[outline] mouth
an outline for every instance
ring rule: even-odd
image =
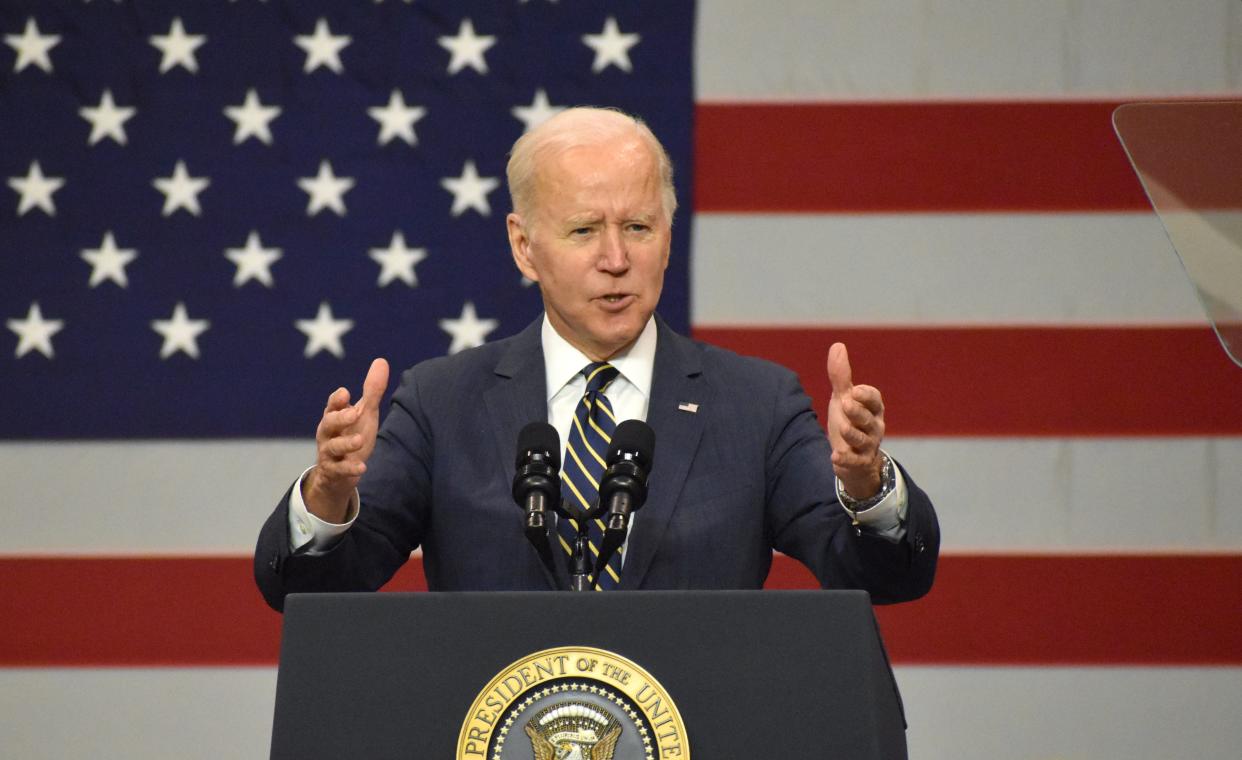
[[[612,293],[601,296],[596,299],[599,304],[607,311],[620,311],[626,308],[636,300],[636,295],[627,293]]]

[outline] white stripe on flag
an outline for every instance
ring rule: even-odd
[[[1242,703],[1242,668],[978,668],[898,666],[895,671],[906,707],[910,756],[918,760],[1043,760],[1047,758],[1128,758],[1132,760],[1163,760],[1176,757],[1231,759],[1242,744],[1242,722],[1236,721],[1236,706]],[[275,691],[274,668],[142,669],[117,668],[100,670],[59,669],[55,670],[0,669],[0,731],[7,756],[29,758],[111,757],[210,760],[268,756]]]
[[[946,551],[1112,550],[1236,550],[1242,543],[1242,513],[1235,495],[1242,493],[1242,437],[1049,438],[891,437],[885,444],[938,504]],[[144,444],[69,443],[52,445],[0,444],[0,480],[11,483],[9,498],[22,509],[4,510],[0,531],[0,555],[249,554],[260,526],[310,456],[305,441],[235,441]],[[134,477],[135,472],[161,472],[161,478]]]
[[[1203,311],[1155,214],[1084,213],[1072,214],[917,214],[757,215],[701,213],[695,219],[691,282],[692,321],[697,328],[717,324],[735,325],[1036,324],[1206,324]]]
[[[1085,97],[1228,92],[1242,84],[1242,49],[1231,43],[1242,22],[1242,10],[1231,0],[1171,4],[1165,0],[1130,0],[1126,2],[1054,3],[975,0],[872,0],[866,3],[787,0],[775,5],[744,0],[710,0],[702,4],[698,20],[696,55],[696,91],[699,101],[744,101],[862,99],[920,99],[1022,97]]]

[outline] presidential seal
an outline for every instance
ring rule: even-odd
[[[650,760],[691,757],[684,726],[675,705],[661,685],[640,666],[614,653],[590,647],[562,647],[534,653],[507,666],[479,693],[462,725],[455,757],[459,760]]]

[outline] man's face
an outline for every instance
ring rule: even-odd
[[[635,135],[592,146],[576,147],[544,161],[536,170],[533,208],[526,218],[511,213],[507,219],[510,244],[517,265],[525,276],[539,283],[548,318],[559,334],[593,360],[605,360],[636,341],[659,300],[670,251],[671,223],[661,206],[662,192],[657,158],[647,143]]]

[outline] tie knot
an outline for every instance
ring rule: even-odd
[[[586,393],[598,392],[602,391],[616,378],[619,373],[617,369],[607,362],[595,362],[584,367],[581,373],[587,380]]]

